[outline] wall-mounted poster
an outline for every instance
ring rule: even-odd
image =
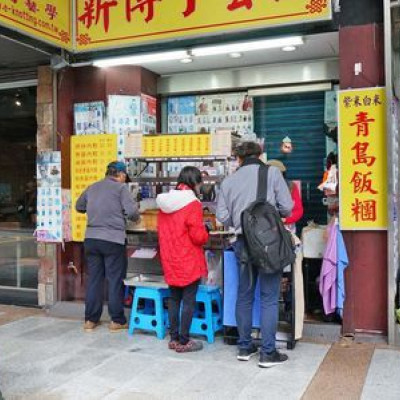
[[[172,97],[168,99],[168,133],[193,133],[197,132],[206,133],[214,133],[218,130],[227,130],[231,132],[236,132],[242,135],[252,133],[253,131],[253,101],[245,92],[216,95],[185,96],[179,97]]]
[[[61,152],[48,151],[39,153],[37,157],[37,180],[38,184],[37,193],[37,223],[36,236],[38,241],[45,242],[62,242],[63,238],[62,204],[61,181]]]
[[[196,96],[181,96],[179,97],[170,97],[168,100],[168,133],[195,133],[196,131],[195,121],[196,107]]]
[[[72,241],[72,231],[71,210],[72,206],[71,195],[71,190],[67,189],[62,189],[62,209],[63,231],[63,241],[68,242]]]
[[[136,96],[112,95],[108,97],[108,127],[109,133],[118,135],[118,159],[124,159],[125,135],[131,132],[136,132],[141,131],[141,96]]]
[[[156,133],[157,117],[157,102],[156,98],[147,95],[141,94],[141,131],[145,134],[152,133]]]
[[[105,106],[104,102],[100,101],[99,102],[81,103],[74,104],[74,129],[76,135],[97,134],[105,133]]]

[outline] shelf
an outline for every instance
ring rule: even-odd
[[[135,161],[151,163],[152,162],[175,162],[198,161],[224,161],[228,160],[232,158],[231,156],[195,156],[191,157],[187,156],[188,157],[137,157],[127,158],[130,160],[135,160]]]
[[[134,176],[131,180],[133,184],[134,183],[152,185],[165,185],[163,184],[176,185],[177,183],[177,177],[166,177],[154,178],[150,177],[148,178],[144,177],[140,177],[136,178]],[[213,177],[211,176],[204,180],[203,181],[204,184],[214,184],[219,183],[223,180],[225,176],[219,176]]]

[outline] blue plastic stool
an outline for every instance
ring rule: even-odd
[[[214,343],[215,339],[215,333],[222,330],[222,299],[219,288],[216,286],[212,286],[200,285],[196,295],[196,310],[192,322],[190,333],[192,334],[203,335],[207,337],[208,343]],[[204,311],[199,311],[199,303],[204,305]]]
[[[155,331],[159,339],[164,339],[166,335],[166,329],[168,321],[168,316],[164,306],[164,300],[169,297],[169,289],[158,287],[136,287],[132,307],[129,325],[129,334],[132,335],[135,329]],[[144,308],[139,309],[139,301],[144,299]]]

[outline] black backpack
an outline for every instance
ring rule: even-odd
[[[295,255],[294,246],[291,234],[286,230],[279,214],[275,207],[267,201],[268,174],[269,166],[259,165],[257,199],[244,210],[241,215],[241,223],[247,255],[249,257],[249,261],[261,271],[270,274],[282,272],[285,267],[294,263],[295,259]]]

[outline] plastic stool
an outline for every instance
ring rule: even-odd
[[[196,310],[192,322],[190,333],[200,335],[206,335],[208,343],[214,343],[215,339],[215,333],[222,330],[222,300],[219,288],[216,286],[212,286],[200,285],[196,295]],[[199,304],[204,304],[204,312],[199,310]]]
[[[158,339],[164,339],[166,334],[166,327],[168,322],[167,313],[164,307],[164,301],[169,295],[169,290],[164,288],[156,287],[136,287],[132,307],[129,325],[129,334],[132,335],[135,329],[148,330],[156,332]],[[143,299],[145,304],[144,308],[139,309],[139,300]]]

